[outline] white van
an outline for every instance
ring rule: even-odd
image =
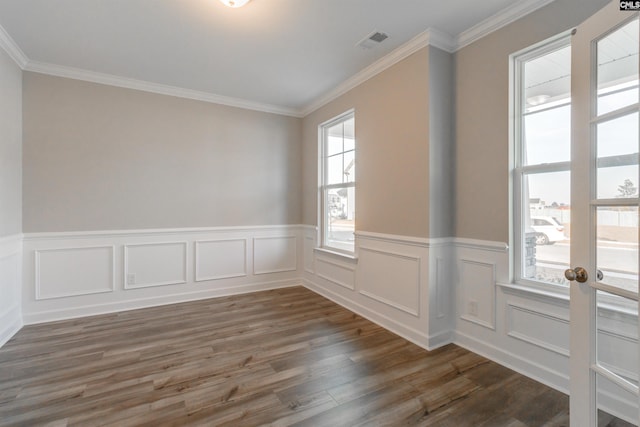
[[[531,226],[536,233],[536,245],[548,245],[553,244],[558,241],[562,241],[567,239],[564,234],[564,228],[554,217],[546,216],[531,216]]]

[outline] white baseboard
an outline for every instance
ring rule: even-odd
[[[73,308],[44,311],[24,315],[24,321],[25,325],[90,316],[167,305],[185,302],[249,293],[283,288],[301,286],[301,280],[286,280],[278,281],[255,283],[230,287],[211,289],[200,291],[126,300],[126,301],[101,304],[96,304]]]
[[[352,300],[346,298],[334,292],[307,279],[304,279],[304,286],[313,291],[367,319],[377,324],[403,338],[427,350],[431,350],[447,344],[451,342],[447,337],[447,333],[442,333],[432,337],[422,332],[407,326],[387,316],[382,315],[367,307]]]
[[[569,380],[568,375],[557,371],[549,367],[541,365],[530,359],[520,356],[487,342],[483,342],[469,335],[456,331],[453,343],[498,363],[521,374],[533,379],[563,393],[568,394],[568,384]]]
[[[25,324],[31,324],[121,311],[298,285],[302,274],[302,227],[298,225],[276,225],[272,226],[139,230],[125,230],[82,232],[34,233],[24,235],[22,247],[22,316]]]
[[[22,277],[21,273],[22,255],[22,234],[15,234],[13,235],[0,237],[0,347],[6,343],[12,336],[20,330],[23,325],[22,315],[21,298]]]
[[[0,330],[0,348],[7,342],[22,328],[23,324],[20,307],[19,305],[15,305],[0,316],[0,325],[3,325]]]

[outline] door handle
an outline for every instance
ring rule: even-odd
[[[588,275],[586,269],[581,267],[577,267],[574,269],[569,269],[565,270],[564,274],[566,279],[570,281],[576,281],[580,283],[585,283],[588,279]]]

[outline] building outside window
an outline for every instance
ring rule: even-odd
[[[320,208],[321,248],[352,254],[354,250],[356,175],[355,152],[355,111],[351,110],[319,126],[320,152]]]

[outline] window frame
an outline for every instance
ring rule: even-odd
[[[523,119],[526,114],[523,108],[524,88],[523,84],[524,70],[525,63],[571,45],[571,31],[566,31],[554,37],[528,47],[510,56],[510,110],[511,114],[510,149],[510,205],[511,263],[511,282],[524,287],[568,296],[569,287],[564,285],[524,277],[524,258],[525,218],[523,194],[524,177],[542,173],[565,172],[571,172],[571,160],[567,161],[529,165],[524,165],[524,132]],[[568,102],[551,106],[545,109],[541,109],[535,112],[540,112],[571,105],[570,97]]]
[[[346,183],[327,184],[328,174],[328,164],[327,160],[328,142],[328,130],[333,127],[348,120],[353,119],[355,124],[355,109],[353,108],[318,125],[318,156],[319,160],[318,165],[318,235],[318,248],[325,251],[354,258],[355,256],[355,238],[353,249],[349,250],[327,244],[328,236],[328,226],[327,222],[328,210],[327,196],[329,190],[339,188],[354,188],[354,198],[353,203],[355,204],[356,179]],[[354,163],[357,164],[356,156],[357,148],[357,143],[354,130]],[[354,235],[355,233],[355,217],[354,219]]]

